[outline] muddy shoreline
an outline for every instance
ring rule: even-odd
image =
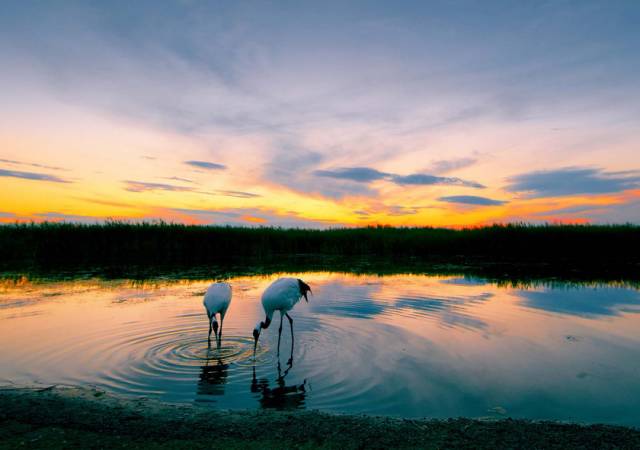
[[[585,425],[517,420],[480,420],[462,419],[438,420],[413,420],[368,416],[337,415],[313,411],[227,411],[206,409],[190,405],[172,404],[146,399],[125,399],[97,389],[52,386],[43,388],[7,387],[0,389],[0,448],[293,448],[498,448],[640,448],[640,429],[603,425]]]

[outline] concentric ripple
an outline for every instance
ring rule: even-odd
[[[170,328],[163,328],[164,324],[156,323],[142,332],[139,328],[119,330],[119,334],[113,335],[108,346],[103,349],[103,357],[110,361],[126,356],[126,364],[112,364],[109,370],[103,372],[100,384],[120,393],[140,395],[152,393],[159,393],[173,399],[172,384],[176,385],[178,394],[185,386],[190,386],[208,366],[222,365],[228,367],[253,359],[253,339],[232,334],[235,329],[224,335],[219,348],[213,335],[210,346],[207,339],[206,320],[201,316],[180,317]],[[231,371],[230,377],[225,377],[225,382],[234,380],[235,371]],[[179,394],[174,400],[185,400]]]

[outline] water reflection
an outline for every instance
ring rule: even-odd
[[[0,286],[0,378],[16,383],[91,384],[121,394],[150,396],[173,402],[200,401],[223,408],[311,408],[338,412],[384,414],[411,417],[484,416],[494,414],[533,419],[553,419],[640,425],[640,291],[624,285],[564,285],[559,283],[525,286],[504,286],[478,278],[408,275],[381,276],[334,273],[305,273],[231,278],[236,296],[226,316],[224,345],[207,349],[207,325],[202,319],[201,294],[211,280],[132,283],[127,280],[84,280],[31,284],[27,281]],[[288,332],[281,333],[282,363],[277,358],[278,328],[264,330],[255,360],[250,329],[264,316],[259,296],[272,281],[282,275],[302,278],[314,287],[314,302],[296,305],[295,348]],[[284,365],[285,351],[292,360]]]
[[[527,306],[552,312],[588,317],[601,316],[612,316],[627,312],[640,312],[640,291],[606,287],[595,289],[579,289],[575,288],[555,289],[547,289],[523,291],[520,294]]]
[[[224,394],[225,390],[225,385],[228,376],[229,364],[224,363],[221,358],[210,358],[210,354],[208,353],[206,363],[201,368],[199,379],[197,386],[197,394],[203,396],[219,396]]]
[[[259,394],[259,403],[262,408],[285,409],[294,409],[303,408],[305,404],[307,379],[305,379],[302,384],[286,384],[285,378],[293,366],[292,358],[291,356],[283,373],[282,371],[280,361],[277,362],[277,376],[274,387],[270,387],[270,384],[267,378],[257,378],[255,364],[253,367],[253,374],[250,391],[254,394]]]

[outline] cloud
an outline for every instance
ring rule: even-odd
[[[43,164],[35,163],[30,163],[14,160],[4,159],[0,159],[0,162],[16,165],[28,166],[33,167],[54,170],[66,170],[62,168],[55,166],[51,166]]]
[[[313,172],[314,175],[324,177],[347,180],[358,182],[369,182],[387,178],[391,176],[391,174],[378,171],[374,169],[366,167],[354,167],[350,168],[340,168],[332,170],[317,170]]]
[[[595,222],[602,223],[640,223],[640,200],[636,199],[626,203],[611,205],[605,209],[594,211],[588,217]]]
[[[538,213],[538,214],[574,214],[606,208],[607,205],[588,204],[590,205],[582,205],[557,209],[549,211]]]
[[[228,190],[217,190],[216,193],[220,195],[237,198],[242,198],[246,199],[251,198],[256,198],[261,197],[261,195],[253,193],[240,191]]]
[[[587,204],[585,205],[580,205],[562,208],[558,208],[534,213],[535,216],[565,215],[572,215],[594,211],[609,209],[608,208],[609,205]]]
[[[463,195],[458,195],[454,196],[446,196],[438,198],[438,200],[443,202],[465,204],[469,205],[484,206],[491,206],[502,205],[506,203],[506,201],[496,200],[484,197],[477,196]]]
[[[639,187],[640,185],[640,176],[637,171],[617,172],[606,172],[601,169],[595,168],[567,167],[554,170],[536,171],[522,174],[509,178],[506,190],[513,192],[525,192],[527,197],[551,197],[584,194],[598,194],[618,192]]]
[[[188,183],[194,183],[194,181],[189,179],[174,176],[172,177],[163,177],[163,179],[174,181],[176,181]]]
[[[128,180],[124,181],[127,185],[124,189],[131,192],[165,191],[174,191],[178,192],[193,191],[193,189],[189,187],[179,186],[169,184],[159,183],[153,183]]]
[[[418,213],[420,208],[413,207],[397,206],[390,206],[386,213],[387,215],[392,216],[397,216],[414,215]]]
[[[132,192],[146,192],[161,191],[184,192],[192,192],[196,194],[211,195],[219,195],[244,199],[261,197],[260,195],[248,192],[229,190],[216,190],[212,192],[202,191],[195,190],[193,187],[187,186],[182,186],[171,184],[146,182],[139,181],[125,180],[126,185],[125,190]],[[176,177],[172,177],[172,179],[186,182],[190,181]]]
[[[347,195],[371,196],[376,193],[364,185],[353,183],[349,180],[332,177],[326,178],[309,176],[311,171],[326,158],[319,152],[305,149],[302,145],[295,142],[286,141],[282,142],[278,141],[271,160],[264,167],[264,177],[275,183],[284,185],[297,191],[318,194],[330,198],[339,199]]]
[[[0,177],[9,177],[40,181],[44,181],[60,183],[71,183],[71,181],[63,179],[59,177],[52,175],[47,174],[30,172],[14,171],[10,170],[0,169]]]
[[[0,218],[14,218],[17,216],[13,213],[9,212],[1,212],[0,210]]]
[[[313,172],[313,175],[351,181],[361,183],[367,183],[379,180],[387,180],[399,185],[453,185],[477,188],[485,188],[482,184],[472,181],[468,181],[455,177],[443,177],[427,174],[422,174],[418,173],[406,175],[401,175],[383,172],[367,167],[349,167],[345,168],[338,168],[330,170],[317,170]]]
[[[216,163],[204,161],[191,160],[189,161],[184,161],[185,164],[198,168],[209,170],[225,170],[227,167],[224,165]]]
[[[433,185],[437,184],[442,185],[454,185],[482,189],[486,187],[479,183],[472,181],[468,181],[455,177],[443,177],[425,174],[413,174],[405,176],[396,175],[391,178],[396,184],[405,185]]]
[[[433,173],[446,173],[471,166],[477,163],[478,159],[470,157],[464,157],[466,158],[461,158],[446,160],[441,160],[435,161],[431,164],[430,169]]]
[[[632,198],[631,200],[623,203],[605,204],[588,204],[550,210],[537,213],[536,216],[548,217],[551,216],[562,216],[572,218],[583,218],[595,223],[640,223],[640,199]]]

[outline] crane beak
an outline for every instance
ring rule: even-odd
[[[258,341],[260,333],[258,330],[254,329],[253,333],[254,341],[254,357],[255,355]]]
[[[308,301],[307,293],[305,291],[304,296],[307,303],[308,303],[309,299]],[[313,294],[310,288],[309,288],[308,292],[311,294]]]

